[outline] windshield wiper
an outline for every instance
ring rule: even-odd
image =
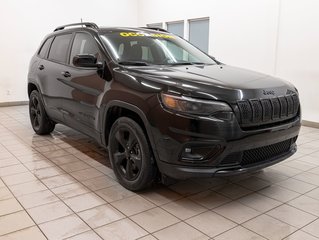
[[[179,62],[175,63],[171,63],[168,65],[203,65],[206,63],[198,62]]]
[[[146,66],[150,65],[146,62],[140,61],[121,61],[117,63],[120,63],[118,64],[125,65],[140,66]]]

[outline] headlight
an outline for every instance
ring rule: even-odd
[[[169,109],[180,112],[198,115],[204,115],[206,116],[211,115],[217,112],[232,112],[232,110],[229,105],[223,102],[217,101],[212,101],[196,99],[188,97],[172,95],[164,93],[161,93],[161,99],[164,106]]]

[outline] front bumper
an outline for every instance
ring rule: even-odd
[[[220,175],[233,175],[258,170],[269,166],[279,162],[289,157],[295,153],[297,149],[295,142],[299,133],[301,123],[299,115],[287,122],[277,124],[267,127],[262,127],[247,131],[242,130],[234,116],[227,120],[217,119],[196,119],[178,115],[157,109],[155,114],[161,118],[160,126],[153,126],[153,135],[157,155],[157,164],[160,172],[170,177],[177,179],[184,179],[192,177],[210,177]],[[182,158],[186,148],[191,149],[198,146],[202,146],[213,149],[218,145],[218,151],[212,155],[208,154],[208,158],[193,160]]]

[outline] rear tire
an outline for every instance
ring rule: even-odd
[[[43,135],[51,133],[54,129],[55,127],[55,123],[50,120],[46,113],[42,100],[38,91],[37,90],[33,90],[30,95],[29,106],[29,114],[32,127],[35,132],[39,135]]]
[[[109,155],[113,170],[121,185],[132,191],[139,191],[148,187],[152,184],[156,176],[156,165],[155,165],[151,150],[144,132],[142,128],[132,119],[125,117],[121,117],[115,121],[111,128],[109,136]]]

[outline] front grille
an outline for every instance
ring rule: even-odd
[[[288,152],[292,143],[292,139],[290,139],[285,141],[270,145],[254,149],[244,151],[241,163],[242,166],[250,165],[253,164],[266,161],[273,158]]]
[[[246,151],[232,153],[225,157],[221,162],[219,166],[224,166],[235,165],[246,166],[264,162],[269,161],[283,155],[288,153],[290,150],[291,145],[296,142],[296,137],[277,143],[257,148],[253,149],[245,150]]]
[[[299,108],[299,99],[297,94],[289,95],[271,98],[265,99],[259,99],[241,100],[237,102],[235,109],[235,113],[239,122],[242,127],[248,127],[261,125],[268,124],[289,119],[294,117],[297,115]]]

